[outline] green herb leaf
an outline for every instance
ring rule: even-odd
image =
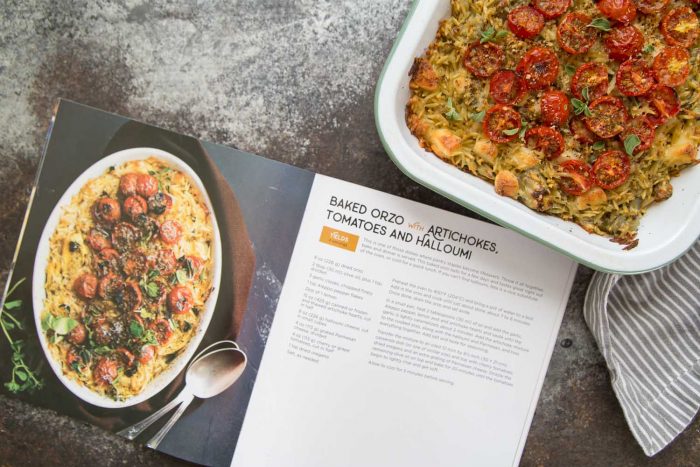
[[[625,150],[628,155],[631,156],[633,155],[633,152],[636,148],[641,142],[640,138],[636,134],[631,134],[625,138],[624,143]]]
[[[493,26],[489,26],[488,28],[481,33],[480,43],[482,44],[491,41],[497,41],[506,36],[508,32],[504,30],[500,30],[498,31],[493,28]]]
[[[447,105],[448,111],[444,114],[447,119],[457,121],[462,121],[463,119],[461,115],[456,109],[453,104],[451,97],[449,97],[447,101]]]
[[[20,307],[22,304],[22,300],[17,299],[19,300],[14,300],[9,302],[5,302],[4,306],[6,310],[11,310]]]
[[[69,333],[78,325],[77,321],[69,317],[55,317],[52,324],[51,329],[58,335],[65,335]]]
[[[576,115],[580,115],[580,114],[584,113],[587,108],[587,107],[586,103],[576,98],[572,98],[571,101],[572,106]]]
[[[485,111],[482,110],[482,111],[476,113],[470,114],[470,118],[474,121],[479,123],[482,122],[485,116]]]
[[[653,45],[651,44],[647,44],[642,50],[642,52],[646,54],[653,53],[655,49]]]
[[[187,283],[188,276],[185,270],[181,269],[180,269],[176,271],[176,276],[178,283],[183,284]]]
[[[154,278],[160,275],[160,271],[156,270],[149,270],[148,274],[147,276],[149,280]]]
[[[134,337],[139,338],[143,335],[144,331],[143,327],[138,321],[132,320],[129,325],[130,332]]]
[[[16,369],[14,373],[17,378],[21,380],[20,381],[24,382],[27,381],[28,377],[28,374],[22,369]]]
[[[591,21],[591,22],[587,27],[597,28],[597,29],[605,31],[610,31],[611,29],[611,25],[609,21],[605,18],[596,18]]]
[[[574,65],[570,64],[566,64],[564,68],[566,73],[570,75],[572,75],[575,73],[576,69],[576,68]]]
[[[504,134],[510,136],[517,134],[520,130],[520,128],[516,128],[518,127],[510,129],[504,130],[501,132]]]
[[[601,150],[605,148],[605,143],[602,141],[597,141],[591,146],[593,150],[597,151]]]
[[[158,297],[160,292],[160,288],[158,284],[154,282],[149,282],[145,284],[145,291],[149,297],[153,298],[157,298]]]
[[[589,89],[588,87],[584,87],[582,91],[582,96],[584,99],[587,104],[590,100],[589,95]]]

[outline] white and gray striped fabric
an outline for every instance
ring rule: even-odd
[[[651,456],[660,451],[688,426],[700,409],[700,240],[684,256],[664,268],[645,274],[630,276],[595,273],[588,289],[584,306],[585,318],[608,365],[613,388],[618,398],[631,431],[647,455]]]

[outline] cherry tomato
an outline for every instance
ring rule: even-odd
[[[101,357],[95,366],[92,372],[94,382],[99,385],[108,385],[112,383],[117,376],[117,365],[115,361],[106,357]]]
[[[614,60],[622,62],[641,53],[644,42],[644,37],[641,31],[633,25],[628,26],[618,26],[611,30],[605,37],[603,43],[610,57]]]
[[[183,314],[188,312],[192,308],[194,301],[191,290],[187,286],[181,285],[175,285],[168,295],[167,301],[168,309],[175,314]]]
[[[109,300],[113,297],[115,292],[120,289],[123,285],[123,281],[119,275],[110,272],[101,279],[99,283],[97,292],[99,297],[105,300]]]
[[[146,345],[141,348],[140,353],[138,360],[140,364],[145,364],[152,360],[155,355],[156,349],[154,345]]]
[[[92,333],[92,337],[98,345],[107,345],[111,344],[114,339],[116,334],[113,329],[112,323],[108,319],[104,317],[100,317],[91,323]]]
[[[145,198],[155,195],[158,191],[158,182],[156,178],[149,174],[138,174],[136,182],[136,192],[140,195]]]
[[[611,20],[619,21],[624,24],[630,24],[636,17],[636,7],[632,0],[602,0],[597,3],[597,7],[601,13]]]
[[[140,196],[136,195],[132,195],[125,199],[123,204],[123,208],[125,215],[133,221],[137,219],[141,215],[147,213],[148,207],[146,200]]]
[[[119,190],[121,194],[125,197],[131,196],[137,194],[137,181],[139,174],[135,173],[129,173],[120,177]]]
[[[700,22],[697,16],[690,7],[680,7],[670,11],[663,19],[660,26],[667,43],[673,46],[692,47],[700,35]]]
[[[590,62],[580,66],[575,72],[571,82],[571,93],[580,100],[584,100],[583,93],[583,89],[588,87],[588,95],[590,100],[595,100],[607,94],[607,90],[609,83],[607,69],[604,64]]]
[[[570,129],[575,140],[576,140],[583,144],[590,144],[596,141],[597,137],[594,133],[589,130],[581,117],[573,117],[570,122]]]
[[[143,297],[138,283],[132,280],[128,280],[118,290],[114,291],[112,298],[118,309],[124,313],[132,313],[139,309],[143,302]]]
[[[98,281],[96,276],[92,274],[88,273],[84,273],[76,278],[73,284],[73,288],[75,292],[80,298],[87,299],[91,299],[95,297],[97,290]]]
[[[118,202],[111,198],[104,197],[97,200],[94,204],[92,210],[93,217],[97,223],[109,226],[119,221],[121,217],[121,209]]]
[[[650,148],[654,140],[655,134],[655,126],[645,117],[637,117],[630,120],[623,131],[619,136],[621,141],[624,142],[628,136],[635,135],[640,139],[640,144],[634,149],[633,154],[637,154]]]
[[[511,106],[500,104],[496,104],[486,112],[483,122],[483,131],[486,136],[493,141],[499,143],[505,143],[516,139],[522,123],[520,114]]]
[[[68,351],[66,355],[66,365],[70,368],[77,370],[76,367],[84,365],[84,362],[77,349],[72,346]]]
[[[165,345],[169,341],[172,336],[173,332],[169,323],[167,320],[160,318],[154,321],[149,325],[149,329],[150,329],[154,332],[156,339],[161,345]]]
[[[594,28],[586,28],[591,22],[591,17],[585,14],[576,12],[566,14],[560,23],[557,29],[557,39],[559,44],[562,49],[571,54],[581,54],[587,52],[595,42],[597,35]]]
[[[653,67],[656,78],[659,83],[667,86],[674,87],[679,86],[685,82],[690,72],[689,54],[687,50],[681,47],[665,47],[654,59]]]
[[[482,44],[478,42],[473,42],[467,49],[463,58],[463,64],[471,73],[480,78],[488,78],[500,68],[502,67],[505,59],[503,48],[491,42],[487,42]]]
[[[73,344],[78,345],[82,344],[86,339],[87,335],[87,331],[85,327],[82,323],[78,323],[70,332],[67,338],[67,340]]]
[[[179,258],[178,261],[187,271],[192,271],[191,277],[195,277],[199,275],[202,271],[204,266],[204,262],[201,258],[196,256],[189,255]]]
[[[495,101],[499,103],[512,105],[519,101],[526,91],[525,84],[521,78],[516,75],[516,73],[510,70],[499,70],[491,77],[489,89],[490,95]]]
[[[172,204],[172,199],[169,195],[162,192],[159,192],[154,195],[148,198],[147,202],[149,211],[156,215],[161,215],[167,212],[171,208]]]
[[[568,9],[571,4],[571,0],[533,0],[533,4],[534,8],[542,14],[546,20],[557,18],[556,17],[560,16]]]
[[[621,94],[628,96],[637,96],[645,94],[650,90],[655,83],[652,71],[648,65],[642,59],[630,59],[621,64],[616,75],[616,85]]]
[[[657,85],[644,97],[655,110],[655,114],[647,117],[651,123],[656,126],[660,125],[670,118],[678,114],[680,110],[680,100],[675,90],[670,87],[662,85]]]
[[[148,265],[146,255],[142,252],[138,250],[130,250],[120,257],[120,261],[121,269],[127,277],[139,278],[148,272]]]
[[[536,46],[527,51],[519,62],[516,68],[516,72],[522,76],[526,83],[529,89],[541,89],[553,84],[556,80],[559,68],[559,61],[555,53],[551,50],[544,47]]]
[[[128,368],[133,366],[135,362],[135,358],[134,354],[124,347],[119,347],[115,352],[115,354],[124,366]]]
[[[108,234],[103,230],[95,228],[92,228],[89,232],[86,239],[88,244],[92,249],[96,251],[100,251],[107,248],[111,248],[112,245]]]
[[[160,229],[160,237],[163,242],[167,244],[174,244],[178,242],[182,235],[182,228],[178,222],[173,220],[168,220],[161,224]]]
[[[106,248],[99,251],[95,256],[95,268],[98,276],[103,277],[109,273],[119,273],[120,271],[119,259],[120,255],[117,251],[111,248]]]
[[[120,222],[112,229],[111,239],[113,246],[120,252],[124,252],[132,249],[141,238],[141,233],[139,229],[133,225],[127,222]]]
[[[565,143],[561,133],[553,128],[546,126],[537,126],[526,131],[524,139],[526,144],[529,148],[537,150],[542,152],[548,160],[556,159],[563,151],[565,147]]]
[[[570,113],[570,103],[565,93],[557,90],[548,90],[543,95],[540,102],[542,122],[548,125],[555,125],[562,126],[566,124]]]
[[[573,159],[562,162],[559,166],[562,172],[559,181],[559,187],[568,194],[576,196],[583,194],[591,188],[593,184],[593,177],[591,171],[591,167],[586,163],[580,160]]]
[[[660,11],[668,4],[670,0],[636,0],[635,2],[638,9],[643,13],[648,14],[652,14],[656,13]]]
[[[623,103],[619,98],[610,96],[604,96],[593,101],[589,106],[590,111],[592,115],[584,118],[585,125],[594,133],[602,138],[610,138],[615,136],[624,130],[624,126],[628,119],[628,113]]]
[[[610,190],[621,186],[628,179],[630,168],[630,162],[628,156],[621,151],[613,150],[604,153],[599,156],[594,163],[592,171],[595,183],[603,189]]]
[[[178,261],[174,253],[171,249],[164,249],[156,251],[156,253],[148,258],[148,264],[150,269],[153,270],[158,271],[160,276],[166,276],[173,273],[177,267]]]
[[[544,27],[545,21],[543,15],[535,9],[529,6],[520,6],[520,7],[513,9],[508,15],[507,21],[509,29],[518,37],[525,39],[530,39],[538,35]]]

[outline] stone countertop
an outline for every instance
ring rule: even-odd
[[[374,126],[373,91],[382,67],[410,5],[408,0],[256,0],[189,2],[127,0],[54,2],[47,0],[8,0],[0,8],[4,20],[0,23],[0,187],[0,269],[9,268],[54,99],[61,96],[171,129],[470,216],[477,216],[416,184],[403,175],[386,156]],[[521,465],[696,465],[700,455],[700,421],[696,420],[672,445],[650,460],[645,457],[628,430],[601,357],[585,325],[581,311],[584,293],[593,271],[580,267],[534,419]],[[85,424],[0,396],[0,465],[78,464],[123,465],[178,465],[177,461]]]

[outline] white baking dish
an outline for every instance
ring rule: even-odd
[[[409,70],[415,57],[420,56],[434,38],[440,20],[450,16],[450,0],[416,0],[400,32],[380,77],[375,96],[375,117],[378,131],[386,150],[394,162],[403,172],[416,181],[452,200],[498,223],[521,233],[569,256],[578,262],[599,270],[624,274],[632,274],[656,269],[678,257],[688,249],[700,235],[700,168],[696,167],[685,170],[680,176],[673,179],[674,195],[669,199],[651,207],[642,219],[638,232],[639,243],[636,248],[625,252],[619,245],[604,237],[590,234],[575,224],[555,217],[542,215],[511,199],[497,195],[491,184],[457,169],[421,148],[406,126],[404,115],[409,93]]]

